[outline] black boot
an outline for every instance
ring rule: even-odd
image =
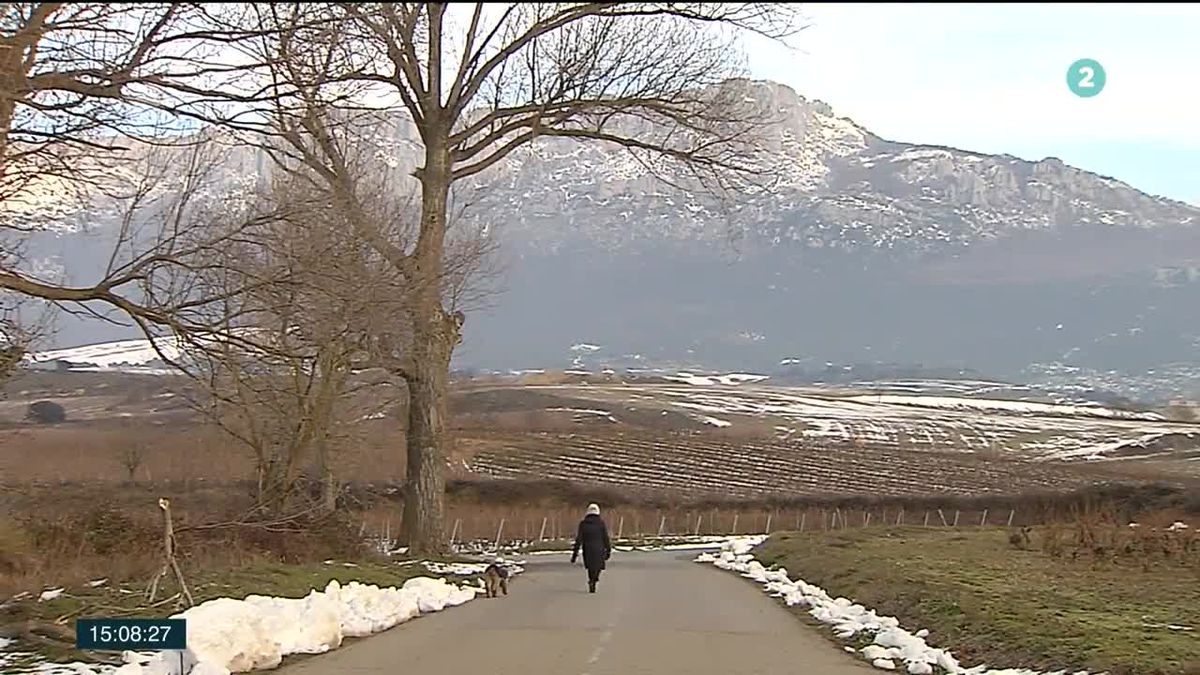
[[[596,591],[596,581],[594,580],[589,580],[588,585],[589,589],[589,593],[595,593]]]

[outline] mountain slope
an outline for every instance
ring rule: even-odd
[[[1168,361],[1195,361],[1200,339],[1200,208],[1148,195],[1122,182],[1077,169],[1052,158],[1034,161],[890,141],[779,84],[738,81],[746,98],[781,120],[760,130],[773,155],[764,167],[771,180],[737,200],[728,211],[706,193],[673,190],[620,148],[543,138],[459,187],[456,198],[466,222],[481,225],[500,239],[506,273],[491,307],[469,315],[460,365],[497,368],[566,365],[576,357],[570,346],[589,341],[605,347],[589,357],[596,364],[617,360],[670,361],[732,369],[772,368],[785,358],[851,362],[880,361],[964,366],[996,375],[1012,375],[1035,363],[1062,362],[1095,368],[1146,371]],[[31,250],[45,267],[57,265],[78,279],[103,266],[111,233],[101,226],[89,233],[58,227],[32,241]],[[415,131],[399,116],[380,129],[378,143],[399,176],[407,175],[416,162]],[[225,175],[249,183],[269,164],[246,148],[228,153]],[[59,345],[128,336],[93,324],[62,320]]]

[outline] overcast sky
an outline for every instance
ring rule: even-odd
[[[885,139],[946,145],[991,153],[1007,153],[1034,160],[1053,155],[1079,167],[1121,179],[1144,191],[1200,204],[1200,16],[1200,5],[1142,5],[1018,4],[973,5],[885,4],[802,4],[809,27],[790,41],[794,50],[756,38],[747,45],[753,75],[789,84],[805,97],[820,99]],[[1101,94],[1084,100],[1072,94],[1066,84],[1067,67],[1085,56],[1101,62],[1108,80]]]

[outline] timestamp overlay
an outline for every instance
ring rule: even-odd
[[[184,650],[187,646],[186,619],[93,618],[76,620],[76,648],[82,650],[105,651],[141,651]]]

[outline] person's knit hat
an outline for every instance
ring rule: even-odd
[[[600,515],[600,508],[598,504],[592,503],[588,505],[587,510],[587,515]]]

